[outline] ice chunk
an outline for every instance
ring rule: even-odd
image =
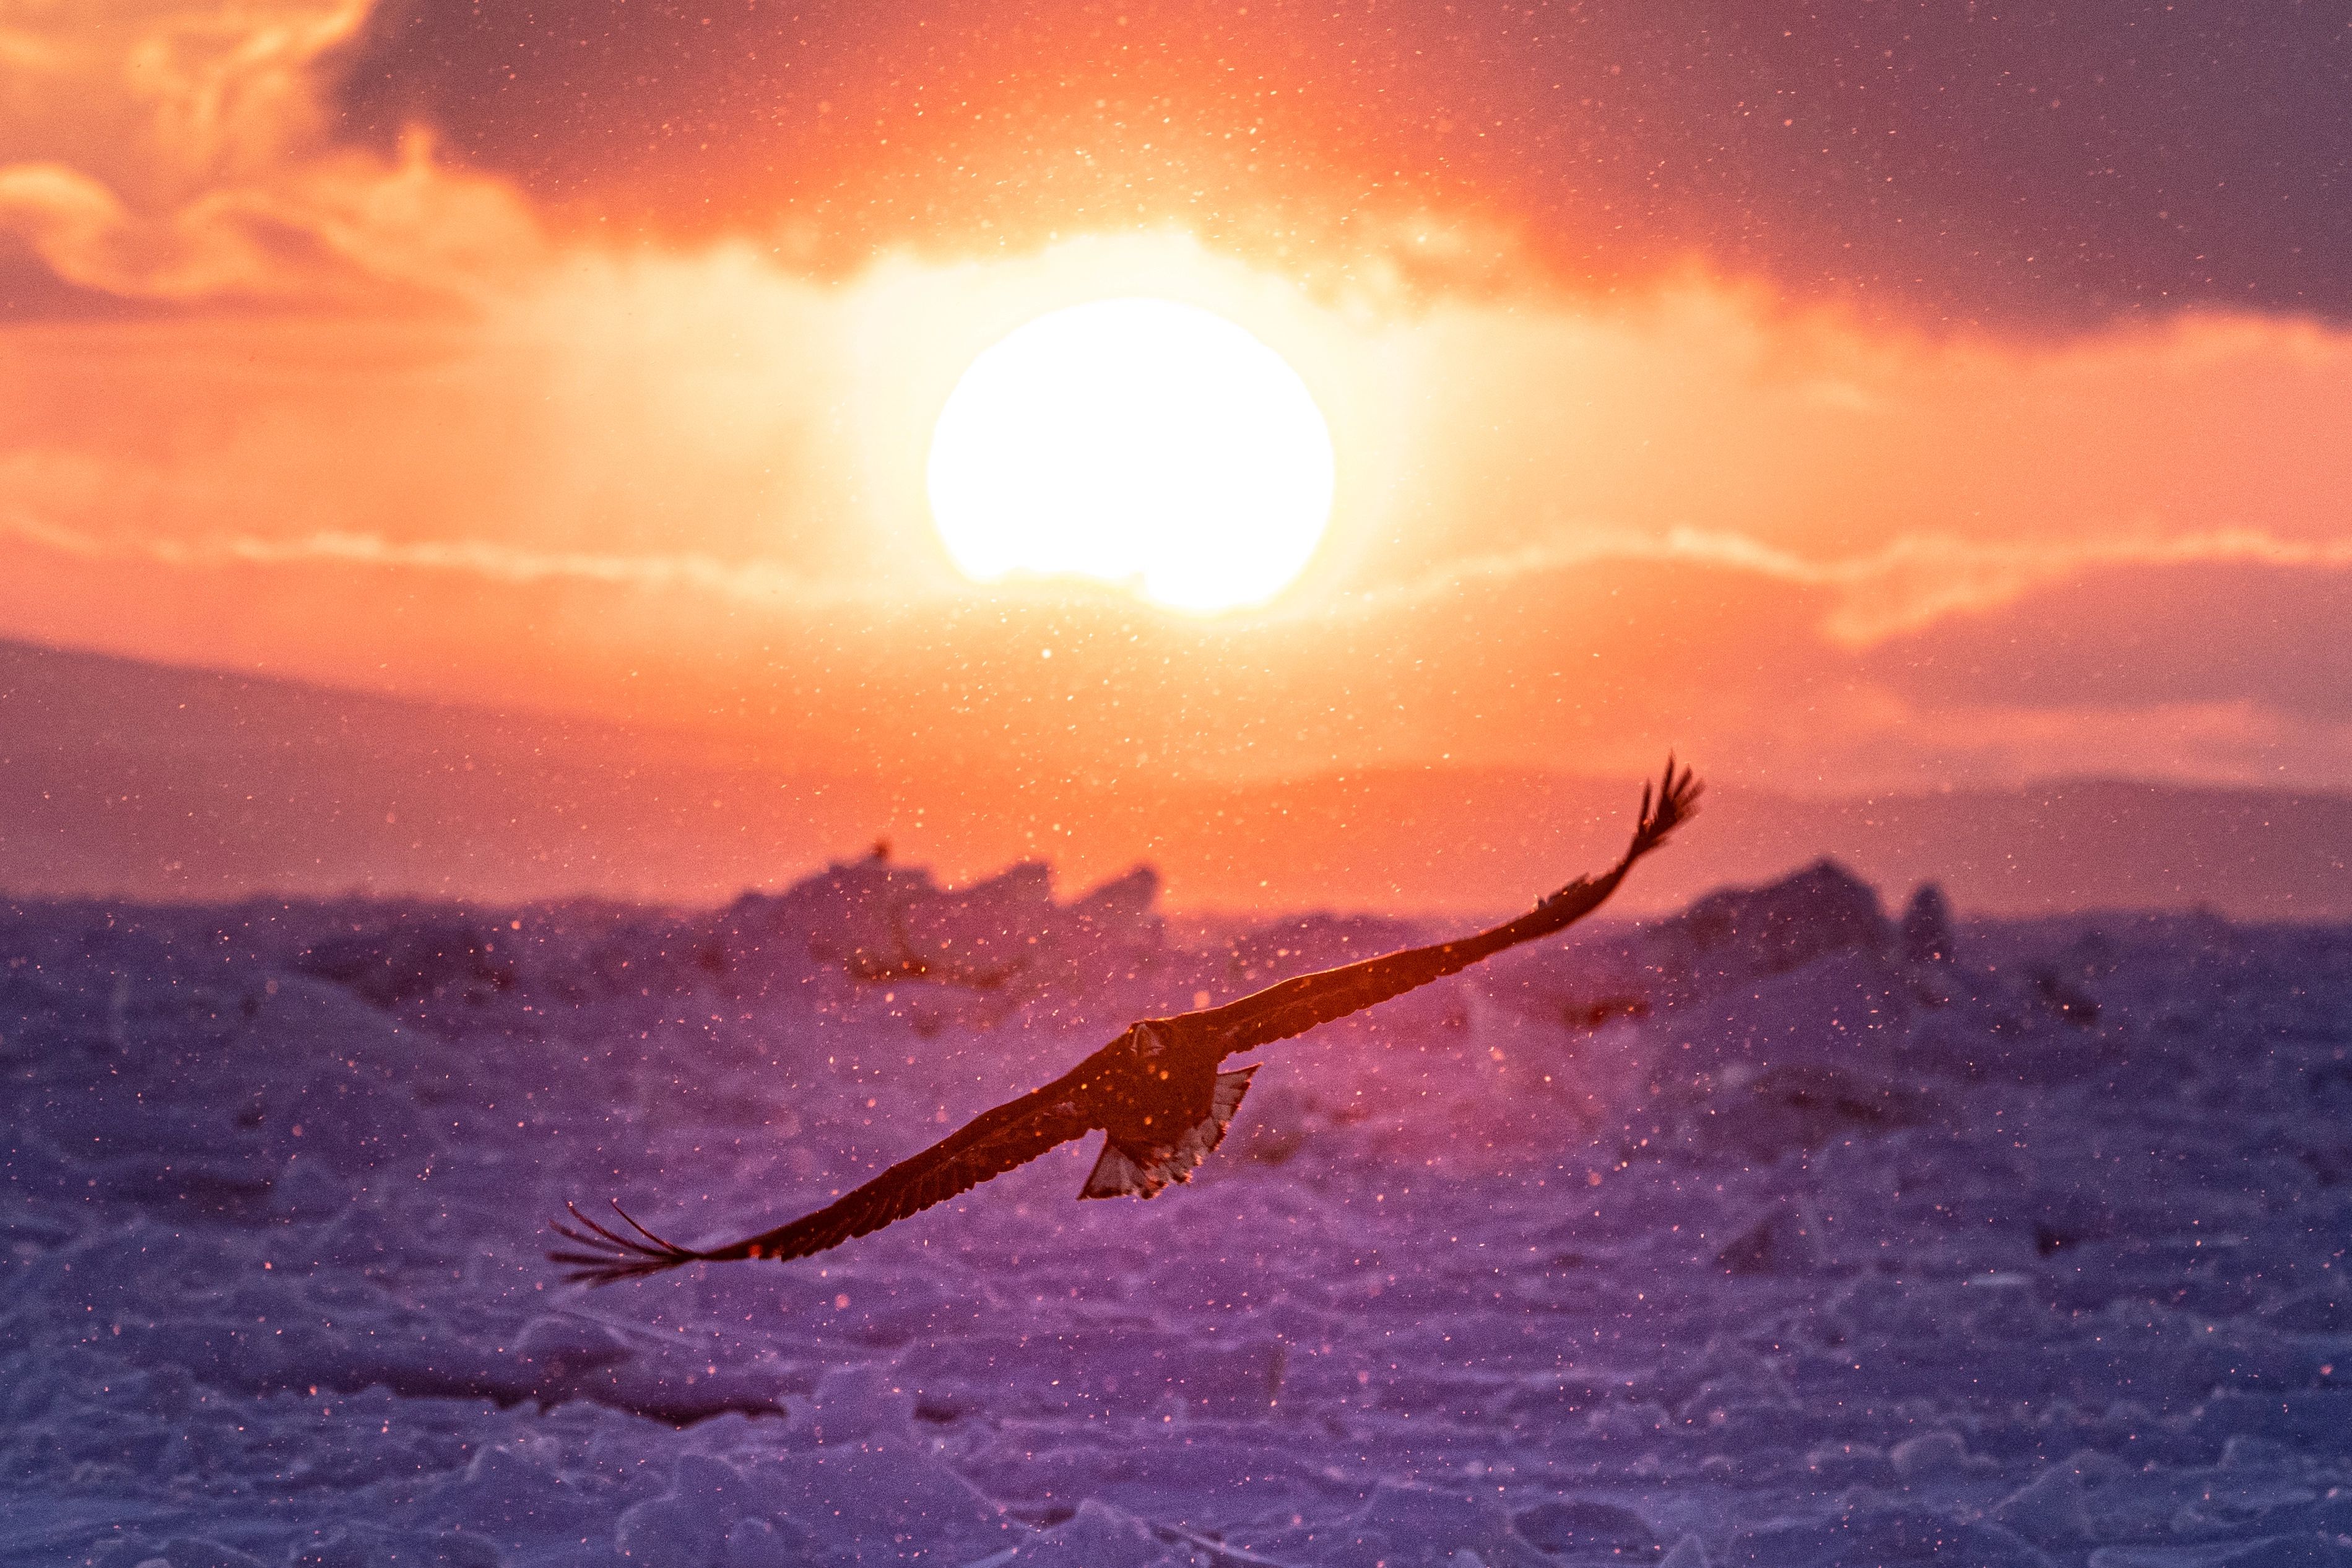
[[[745,1479],[772,1491],[783,1517],[813,1522],[828,1546],[856,1542],[856,1563],[971,1561],[1016,1542],[1024,1527],[911,1438],[895,1442],[871,1439],[791,1454],[747,1470]]]
[[[2093,1532],[2084,1501],[2087,1485],[2085,1467],[2077,1458],[2044,1468],[2033,1479],[1997,1504],[1992,1511],[1995,1521],[2036,1542],[2064,1544],[2090,1538]]]
[[[1730,1334],[1716,1334],[1685,1372],[1687,1391],[1679,1399],[1679,1413],[1685,1420],[1697,1419],[1715,1427],[1725,1418],[1717,1413],[1760,1407],[1795,1407],[1795,1392],[1780,1368]]]
[[[628,1508],[616,1523],[614,1544],[634,1568],[706,1568],[726,1558],[732,1524],[742,1518],[761,1518],[773,1528],[772,1516],[782,1512],[775,1487],[751,1485],[732,1465],[714,1457],[688,1453],[677,1459],[668,1492]]]
[[[627,1361],[634,1353],[629,1343],[613,1330],[593,1321],[570,1314],[543,1314],[528,1321],[516,1342],[515,1354],[536,1373],[542,1397],[557,1397],[584,1374]]]
[[[1954,960],[1955,949],[1950,906],[1939,885],[1929,882],[1917,887],[1905,912],[1900,924],[1901,955],[1905,961],[1913,964],[1948,964]]]
[[[1397,1568],[1422,1568],[1460,1560],[1454,1554],[1468,1551],[1491,1568],[1542,1568],[1545,1557],[1515,1531],[1510,1518],[1496,1502],[1434,1488],[1384,1479],[1377,1483],[1364,1508],[1339,1535],[1346,1547],[1343,1560],[1383,1561]]]
[[[2264,1437],[2296,1447],[2339,1443],[2343,1433],[2352,1429],[2352,1389],[2330,1386],[2267,1394],[2225,1389],[2211,1394],[2196,1411],[2191,1429],[2203,1436],[2221,1440],[2241,1434]]]
[[[1950,1479],[1963,1472],[1967,1457],[1965,1444],[1959,1436],[1945,1429],[1916,1436],[1895,1445],[1889,1455],[1896,1474],[1907,1481]]]
[[[306,1540],[298,1541],[289,1552],[290,1568],[372,1568],[373,1554],[369,1542],[345,1526],[339,1525]]]
[[[1907,1509],[1902,1511],[1855,1512],[1832,1522],[1770,1524],[1736,1536],[1727,1553],[1730,1562],[1798,1565],[1807,1568],[1885,1568],[1885,1564],[1946,1561],[1976,1568],[2053,1568],[2053,1560],[2011,1530],[1990,1522],[1965,1522],[1939,1514]]]
[[[161,1562],[172,1568],[266,1568],[263,1558],[208,1537],[191,1536],[170,1539],[148,1563]]]
[[[1825,1256],[1816,1218],[1796,1204],[1784,1202],[1776,1206],[1751,1223],[1717,1253],[1717,1261],[1726,1272],[1736,1275],[1775,1275],[1808,1273],[1820,1268]]]
[[[2276,1538],[2250,1544],[2224,1559],[2218,1568],[2352,1568],[2352,1546],[2340,1535]]]
[[[936,1020],[942,1006],[954,1015],[957,995],[1030,998],[1050,990],[1081,994],[1158,968],[1166,952],[1164,924],[1153,909],[1160,890],[1157,872],[1141,865],[1068,904],[1055,901],[1051,866],[1026,861],[965,888],[941,888],[925,870],[898,866],[879,852],[865,861],[835,865],[777,896],[745,895],[720,916],[708,940],[727,986],[737,996],[774,995],[828,971],[862,990],[873,988],[902,998],[911,987],[931,998],[920,1013]]]
[[[1176,1357],[1169,1383],[1187,1411],[1196,1415],[1243,1416],[1263,1415],[1278,1403],[1288,1366],[1287,1347],[1280,1341],[1255,1337],[1227,1346],[1197,1346]]]
[[[1083,1500],[1073,1515],[1008,1554],[990,1560],[1003,1568],[1178,1568],[1193,1561],[1190,1553],[1180,1554],[1143,1521],[1093,1499]]]
[[[1819,1445],[1806,1453],[1803,1461],[1806,1470],[1827,1484],[1839,1486],[1859,1483],[1884,1486],[1895,1480],[1895,1469],[1886,1454],[1874,1445],[1857,1441]]]
[[[806,1421],[817,1440],[831,1445],[878,1437],[906,1438],[916,1409],[916,1396],[890,1369],[865,1364],[829,1368],[818,1377]]]
[[[582,1489],[548,1466],[505,1445],[494,1445],[476,1453],[453,1494],[459,1521],[497,1538],[557,1536],[586,1506]]]
[[[2225,1441],[2220,1462],[2222,1469],[2229,1470],[2274,1470],[2290,1467],[2294,1461],[2294,1450],[2284,1444],[2267,1437],[2245,1434],[2230,1436]]]
[[[346,988],[376,1006],[392,1009],[425,998],[479,1003],[515,986],[517,974],[510,955],[500,955],[497,939],[483,925],[456,915],[417,915],[368,925],[358,930],[320,938],[294,958],[298,969]]]
[[[1585,1430],[1596,1438],[1636,1444],[1650,1440],[1673,1424],[1671,1413],[1656,1404],[1646,1402],[1627,1403],[1612,1401],[1590,1411],[1585,1421]]]
[[[1604,1555],[1633,1561],[1643,1560],[1661,1551],[1657,1531],[1635,1511],[1615,1504],[1587,1499],[1565,1499],[1536,1505],[1513,1514],[1511,1522],[1518,1534],[1538,1550],[1554,1554]]]
[[[1886,959],[1869,952],[1848,951],[1824,956],[1801,967],[1714,988],[1704,996],[1682,1003],[1649,1026],[1648,1032],[1667,1047],[1664,1066],[1670,1072],[1719,1071],[1733,1064],[1751,1073],[1787,1064],[1867,1070],[1895,1062],[1913,1008],[1900,976]]]
[[[1697,1536],[1685,1533],[1659,1561],[1659,1568],[1710,1568],[1709,1560],[1703,1544]]]
[[[1743,1083],[1718,1089],[1692,1116],[1692,1143],[1710,1156],[1740,1155],[1766,1163],[1787,1154],[1814,1150],[1835,1140],[1880,1134],[1930,1121],[1937,1101],[1925,1091],[1880,1074],[1811,1063],[1786,1062],[1767,1069]]]
[[[800,1568],[810,1561],[813,1533],[796,1521],[785,1521],[782,1525],[766,1520],[749,1517],[739,1519],[728,1528],[716,1568]]]
[[[2324,1284],[2284,1297],[2263,1309],[2262,1316],[2275,1328],[2296,1333],[2339,1334],[2352,1333],[2352,1289]]]
[[[1699,995],[1735,982],[1790,972],[1827,955],[1850,951],[1877,956],[1892,955],[1896,935],[1881,910],[1875,891],[1841,865],[1825,860],[1780,881],[1762,887],[1726,890],[1708,895],[1654,929],[1659,961],[1679,978],[1681,990]]]
[[[724,1362],[711,1359],[707,1350],[678,1345],[659,1355],[635,1358],[583,1376],[574,1386],[577,1396],[656,1419],[685,1425],[734,1413],[756,1417],[781,1415],[785,1407],[785,1371],[774,1363],[730,1355]]]

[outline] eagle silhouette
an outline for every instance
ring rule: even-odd
[[[656,1273],[690,1262],[802,1258],[828,1249],[937,1205],[1098,1128],[1108,1136],[1080,1197],[1153,1197],[1171,1181],[1183,1181],[1222,1141],[1257,1067],[1219,1071],[1227,1057],[1291,1037],[1453,974],[1497,952],[1562,930],[1604,904],[1638,861],[1659,847],[1696,810],[1701,785],[1670,758],[1654,794],[1645,783],[1633,840],[1620,861],[1598,877],[1580,877],[1539,901],[1530,913],[1471,936],[1394,953],[1281,982],[1234,1002],[1171,1018],[1142,1019],[1056,1080],[992,1110],[817,1211],[746,1239],[704,1250],[677,1246],[643,1227],[614,1201],[614,1210],[635,1235],[609,1228],[566,1206],[576,1225],[552,1224],[571,1246],[547,1253],[573,1281],[604,1284]]]

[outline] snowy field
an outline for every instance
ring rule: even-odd
[[[1704,903],[1673,921],[1583,930],[1269,1051],[1232,1137],[1192,1185],[1149,1203],[1076,1203],[1094,1145],[1068,1146],[954,1203],[803,1264],[705,1266],[595,1292],[563,1286],[541,1254],[562,1200],[619,1197],[656,1230],[716,1242],[796,1214],[1071,1062],[1128,1023],[1434,934],[1388,922],[1315,918],[1245,931],[1170,927],[1142,875],[1061,904],[1036,867],[959,893],[873,862],[710,915],[600,907],[458,912],[368,905],[165,910],[54,904],[0,909],[0,1064],[7,1079],[0,1343],[0,1564],[631,1564],[656,1568],[897,1563],[1132,1568],[1267,1563],[1526,1568],[1552,1563],[2352,1564],[2352,931],[2124,916],[1953,927],[1931,898],[1895,915],[1834,870]]]

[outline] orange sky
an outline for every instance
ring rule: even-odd
[[[1192,8],[1029,7],[992,53],[937,49],[925,26],[979,27],[967,7],[862,37],[845,10],[793,64],[740,40],[689,100],[710,120],[681,163],[630,141],[669,89],[548,115],[547,153],[397,52],[435,6],[55,0],[0,18],[0,636],[505,706],[542,706],[687,728],[727,754],[922,778],[1099,780],[1139,769],[1225,778],[1403,762],[1633,773],[1673,744],[1722,778],[1819,792],[2091,773],[2352,789],[2352,329],[2324,299],[2194,298],[2163,309],[2040,308],[2006,284],[1964,309],[1966,267],[1891,292],[1892,240],[1850,277],[1798,244],[1761,254],[1772,215],[1689,217],[1731,199],[1703,181],[1644,208],[1627,240],[1604,177],[1544,195],[1578,141],[1463,43],[1433,75],[1392,28],[1382,55],[1276,11],[1185,31]],[[1027,317],[1081,299],[1141,292],[1200,302],[1247,325],[1297,367],[1330,418],[1340,473],[1332,530],[1304,579],[1265,610],[1203,621],[1066,584],[984,589],[958,579],[928,527],[920,470],[931,417],[969,357]],[[608,36],[582,91],[691,51]],[[1483,130],[1450,104],[1508,108]],[[1586,155],[1622,162],[1622,124]]]

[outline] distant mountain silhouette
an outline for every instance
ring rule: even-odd
[[[887,826],[870,795],[829,794],[824,782],[732,768],[686,737],[644,734],[542,713],[507,714],[0,642],[0,888],[21,894],[107,894],[146,899],[209,900],[255,894],[412,893],[504,902],[584,894],[702,902],[790,874]]]
[[[1173,907],[1503,913],[1619,846],[1628,781],[1510,769],[1384,769],[1254,784],[1157,783],[1056,795],[958,779],[869,779],[753,767],[695,738],[540,714],[491,712],[0,642],[0,889],[16,894],[214,901],[252,894],[411,894],[495,903],[583,895],[713,904],[751,886],[774,887],[887,834],[901,854],[961,880],[1023,858],[1049,858],[1067,885],[1087,885],[1145,860],[1160,868]],[[2204,906],[2238,918],[2352,919],[2352,796],[2071,779],[2009,789],[1812,801],[1720,784],[1685,841],[1651,864],[1626,908],[1664,910],[1726,883],[1767,882],[1829,854],[1898,900],[1916,883],[1937,881],[1968,915]]]

